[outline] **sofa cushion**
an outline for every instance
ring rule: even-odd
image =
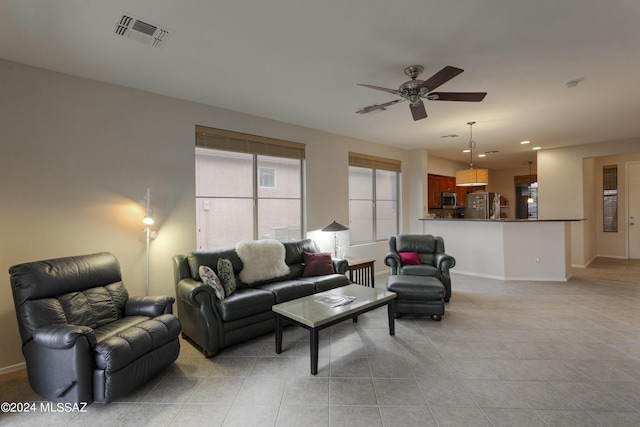
[[[229,259],[225,258],[219,258],[217,264],[218,276],[220,278],[225,291],[225,295],[228,296],[235,292],[237,285],[235,277],[232,263]]]
[[[321,276],[335,273],[332,260],[331,254],[325,252],[317,253],[305,252],[303,253],[304,267],[303,277]]]
[[[288,301],[310,295],[316,292],[316,288],[314,283],[297,280],[287,280],[259,285],[259,289],[265,290],[273,293],[275,297],[275,303],[279,303]]]
[[[236,251],[243,263],[243,267],[238,276],[242,282],[250,285],[255,283],[286,276],[291,272],[285,261],[285,247],[281,242],[271,239],[248,241],[241,241],[236,244]]]
[[[189,267],[191,278],[195,280],[199,280],[199,267],[202,265],[210,266],[212,268],[217,267],[219,259],[224,258],[230,260],[233,268],[234,274],[237,274],[242,268],[242,262],[238,256],[234,248],[230,248],[228,249],[222,249],[206,251],[194,251],[187,254],[186,259]]]
[[[219,278],[216,274],[210,267],[206,266],[200,266],[199,270],[199,274],[201,279],[203,283],[211,287],[214,291],[218,299],[223,300],[225,297],[225,290]]]
[[[420,260],[417,252],[398,252],[399,255],[401,260],[401,264],[404,265],[418,265],[420,264]]]
[[[225,322],[239,319],[266,311],[270,312],[272,307],[275,303],[275,295],[269,291],[256,288],[239,288],[233,294],[221,301],[216,299],[215,303],[222,318]]]
[[[303,264],[303,253],[305,252],[318,253],[319,251],[317,244],[311,239],[305,239],[291,242],[285,242],[284,244],[286,253],[285,257],[285,261],[287,265],[299,264]]]
[[[316,292],[320,292],[328,290],[347,285],[351,283],[348,277],[342,274],[333,274],[329,275],[310,277],[302,277],[297,280],[306,281],[314,284]]]
[[[433,255],[438,249],[438,243],[435,236],[431,235],[398,235],[396,238],[396,250],[399,252],[417,252],[421,263],[434,265]]]
[[[125,330],[133,327],[138,324],[144,322],[150,318],[146,316],[126,316],[118,320],[102,326],[98,328],[94,329],[95,336],[98,343]]]
[[[128,296],[127,291],[121,281],[109,285],[86,289],[81,291],[67,293],[55,298],[44,298],[25,301],[21,310],[22,320],[26,329],[32,332],[42,326],[50,324],[70,324],[78,326],[87,326],[91,328],[95,328],[116,320],[123,316],[124,306]]]
[[[95,349],[96,353],[95,362],[97,368],[110,372],[115,372],[148,353],[177,338],[181,330],[180,323],[176,317],[170,314],[165,314],[152,319],[145,319],[110,336],[98,342]]]
[[[441,278],[441,273],[435,266],[426,264],[422,264],[418,265],[405,265],[401,267],[399,273],[403,275],[424,276],[429,276],[439,278]]]

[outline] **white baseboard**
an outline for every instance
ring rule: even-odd
[[[21,370],[26,369],[26,363],[24,362],[19,364],[18,364],[1,368],[0,369],[0,375],[6,374]]]

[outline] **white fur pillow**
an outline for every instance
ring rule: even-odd
[[[236,243],[236,251],[243,263],[243,268],[239,274],[240,280],[246,284],[250,284],[284,276],[290,273],[290,268],[285,262],[285,248],[283,244],[276,240],[269,240],[243,241]]]

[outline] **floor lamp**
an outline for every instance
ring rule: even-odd
[[[342,231],[349,230],[349,228],[336,222],[337,221],[333,221],[332,223],[322,229],[321,231],[326,232],[333,232],[334,236],[334,257],[338,258],[338,242],[337,233],[338,231]]]
[[[155,238],[155,233],[151,233],[150,226],[155,223],[152,214],[152,210],[150,207],[150,189],[148,188],[146,193],[143,199],[138,202],[146,208],[146,213],[143,219],[143,223],[145,224],[145,229],[142,231],[145,233],[146,241],[146,272],[145,291],[145,295],[149,296],[149,271],[150,249],[150,241]]]

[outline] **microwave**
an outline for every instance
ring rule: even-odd
[[[456,208],[457,206],[457,195],[456,193],[448,192],[442,192],[441,195],[441,207],[444,208]]]

